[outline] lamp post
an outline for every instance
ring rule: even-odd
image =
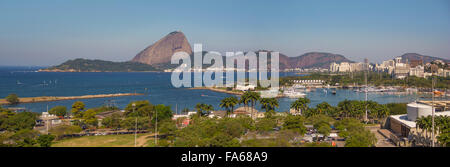
[[[158,122],[157,118],[158,114],[157,116],[158,111],[156,109],[155,112],[156,117],[155,126],[155,148],[157,145],[157,140],[158,136],[157,127],[157,122]]]
[[[137,116],[135,119],[135,147],[137,147]],[[135,108],[136,104],[134,103],[132,104],[133,112],[135,112]]]
[[[432,82],[432,144],[431,142],[433,148],[434,146],[435,148],[435,115],[434,100],[434,90],[435,78],[433,75]]]

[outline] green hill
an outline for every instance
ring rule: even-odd
[[[40,71],[56,71],[77,72],[131,72],[154,71],[162,71],[150,65],[136,62],[116,62],[100,60],[78,59],[73,59],[75,60],[70,60],[63,63],[62,64],[45,69]]]

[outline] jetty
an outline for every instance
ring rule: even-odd
[[[83,99],[102,98],[112,97],[129,96],[134,96],[145,95],[141,93],[118,93],[116,94],[104,94],[92,95],[72,96],[51,96],[31,97],[25,97],[19,98],[19,102],[22,103],[30,103],[45,102],[52,101],[71,100]],[[9,104],[6,100],[7,99],[0,99],[0,105],[4,105]]]
[[[187,89],[196,90],[210,90],[212,91],[224,93],[236,95],[241,95],[245,93],[243,91],[231,90],[227,90],[222,88],[221,90],[221,88],[207,87],[192,87],[194,88],[189,88]]]

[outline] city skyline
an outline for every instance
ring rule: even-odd
[[[139,1],[128,2],[112,1],[61,1],[28,1],[24,3],[6,0],[0,2],[0,20],[3,24],[0,30],[0,65],[56,65],[70,59],[81,58],[121,61],[131,60],[137,53],[172,31],[181,30],[187,37],[191,45],[201,42],[207,51],[255,51],[261,49],[276,50],[291,57],[314,51],[340,54],[351,60],[362,62],[364,58],[377,63],[411,52],[425,55],[450,59],[450,3],[446,1],[378,1],[374,2],[348,1],[339,2],[331,1],[285,1],[281,4],[274,1],[264,1],[256,3],[252,1],[241,2],[237,1],[216,2],[200,1],[188,2],[178,1],[170,3],[162,1],[151,2]]]

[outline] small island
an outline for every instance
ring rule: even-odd
[[[84,59],[78,58],[80,59],[69,60],[59,65],[50,67],[45,69],[40,69],[39,72],[156,72],[163,71],[150,65],[137,62],[116,62],[101,60],[96,60]]]

